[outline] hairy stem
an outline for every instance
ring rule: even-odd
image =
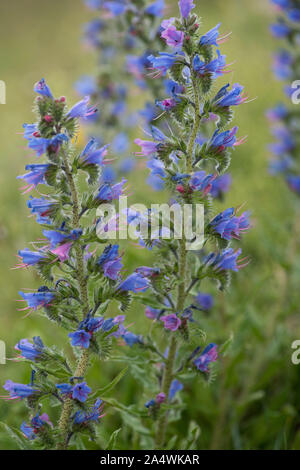
[[[176,312],[180,312],[183,310],[187,294],[186,289],[186,269],[187,261],[186,240],[183,227],[182,239],[180,240],[179,253],[179,265],[178,276],[179,280],[177,298]],[[194,123],[190,137],[187,150],[186,167],[186,172],[191,173],[192,171],[194,146],[198,131],[201,119],[200,114],[199,91],[197,81],[195,76],[193,76],[192,80],[194,92],[194,98],[195,106],[194,110],[195,114],[194,119]],[[168,399],[170,388],[170,386],[174,376],[174,367],[177,349],[177,341],[175,335],[172,334],[169,347],[168,355],[165,364],[162,383],[162,391]],[[156,449],[162,449],[164,445],[167,426],[168,424],[168,411],[167,413],[162,414],[158,422],[156,437]]]
[[[87,284],[84,265],[83,253],[79,243],[75,243],[76,263],[76,271],[80,290],[80,294],[83,312],[83,319],[89,311]],[[72,222],[73,228],[78,228],[80,216],[79,215],[79,210],[78,195],[75,183],[69,165],[68,158],[64,152],[63,154],[64,168],[68,181],[72,197]],[[64,402],[59,422],[59,426],[62,436],[62,441],[56,446],[60,449],[67,449],[68,445],[69,427],[70,418],[73,408],[73,400],[68,397]],[[84,377],[88,366],[89,358],[89,350],[85,349],[78,361],[76,369],[74,373],[74,377]]]

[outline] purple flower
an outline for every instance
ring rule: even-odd
[[[104,263],[103,268],[104,276],[109,278],[115,281],[118,280],[120,272],[123,266],[122,262],[120,261],[122,257],[120,257],[110,261]]]
[[[34,85],[34,91],[39,94],[46,97],[53,99],[53,96],[51,92],[44,79],[42,78],[41,80]]]
[[[161,404],[165,401],[166,397],[165,393],[161,392],[157,394],[155,400],[155,401],[157,404]]]
[[[160,36],[164,39],[165,39],[167,45],[177,49],[183,48],[182,47],[184,39],[184,33],[181,31],[177,30],[175,26],[170,24],[169,20],[166,20],[162,22],[162,26],[164,29]]]
[[[156,101],[156,105],[160,107],[162,110],[167,111],[172,110],[175,106],[176,108],[177,103],[175,99],[173,98],[169,98],[161,101]]]
[[[192,9],[195,8],[195,3],[194,5],[193,0],[179,0],[179,5],[181,16],[186,19],[189,15]]]
[[[147,290],[149,286],[149,283],[148,279],[144,277],[137,273],[133,273],[120,283],[117,289],[123,291],[131,291],[135,293],[143,292]]]
[[[160,269],[158,268],[153,268],[145,266],[143,266],[136,269],[136,272],[142,276],[148,278],[153,278],[160,274]]]
[[[38,337],[34,337],[33,339],[33,343],[29,342],[27,339],[23,339],[18,342],[15,346],[16,350],[20,351],[22,357],[26,358],[27,359],[35,361],[43,352],[44,346],[42,340]]]
[[[156,309],[149,306],[147,306],[145,310],[145,314],[147,318],[154,320],[158,318],[160,314],[161,310],[160,309]]]
[[[203,372],[209,372],[209,364],[212,362],[216,362],[217,358],[218,358],[217,345],[213,343],[210,343],[203,351],[193,362],[197,369]]]
[[[176,314],[171,314],[167,315],[160,317],[160,320],[163,321],[164,325],[164,328],[172,331],[176,331],[180,326],[181,325],[181,321],[177,316]]]
[[[213,297],[209,294],[199,292],[196,297],[195,299],[196,301],[200,306],[203,310],[208,311],[213,307],[214,301]]]
[[[231,185],[232,179],[230,174],[225,174],[220,176],[213,180],[212,179],[210,193],[214,198],[221,197],[225,193],[229,191]]]
[[[148,156],[155,153],[158,150],[159,146],[160,145],[152,141],[148,141],[144,140],[137,138],[139,139],[135,139],[134,143],[141,147],[141,152],[136,152],[136,155],[144,156]]]
[[[111,261],[119,257],[118,256],[119,245],[113,245],[109,244],[111,245],[106,246],[102,254],[98,259],[97,263],[101,266],[106,262]]]
[[[57,255],[57,256],[60,261],[61,262],[65,262],[69,257],[69,253],[73,243],[71,242],[70,242],[59,245],[57,248],[49,250],[54,254]]]
[[[176,379],[174,379],[171,383],[170,389],[169,392],[169,398],[168,396],[169,401],[172,401],[174,398],[177,392],[181,391],[183,388],[183,384],[179,381]]]
[[[69,333],[68,335],[70,339],[71,337],[71,345],[74,347],[79,346],[83,348],[89,348],[91,336],[92,335],[84,330],[78,330],[73,333]]]
[[[55,248],[58,244],[65,242],[67,240],[75,240],[79,238],[82,234],[82,230],[80,229],[74,229],[69,233],[65,232],[65,233],[55,230],[43,230],[43,233],[48,240],[50,241],[51,247],[51,248]]]
[[[31,386],[12,382],[11,380],[7,380],[3,388],[10,393],[10,398],[13,399],[21,399],[29,397],[33,395],[34,394],[39,392],[39,390],[35,389]]]
[[[85,96],[84,99],[75,104],[69,111],[66,116],[72,119],[75,118],[81,118],[86,119],[97,111],[96,107],[92,106],[88,106],[90,100],[90,96]]]

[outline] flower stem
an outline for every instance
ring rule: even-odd
[[[89,307],[87,285],[87,280],[85,274],[83,254],[80,244],[76,242],[75,246],[77,279],[79,284],[81,301],[83,309],[83,319],[89,311]],[[75,183],[71,171],[67,155],[63,153],[64,168],[71,192],[72,198],[72,224],[74,229],[78,228],[80,219],[79,214],[79,210],[78,195]],[[62,437],[62,441],[58,443],[57,448],[60,449],[67,449],[68,445],[69,426],[70,418],[73,408],[73,399],[67,398],[64,402],[59,422],[59,427]],[[88,367],[89,357],[89,350],[85,349],[78,361],[76,369],[73,375],[76,377],[84,377],[85,374]]]
[[[179,267],[178,274],[179,282],[178,286],[176,312],[182,312],[188,292],[186,292],[186,267],[187,261],[186,240],[183,226],[182,240],[180,240],[179,251]],[[187,150],[186,167],[186,171],[191,174],[192,171],[194,146],[197,135],[201,119],[200,115],[199,94],[197,81],[194,75],[192,79],[194,94],[195,110],[194,123],[190,137]],[[175,335],[172,334],[169,347],[168,355],[165,364],[162,383],[162,391],[168,399],[170,388],[170,386],[174,376],[174,367],[177,349],[177,341]],[[158,421],[156,437],[156,449],[162,449],[164,445],[167,426],[168,424],[168,412],[164,412]]]

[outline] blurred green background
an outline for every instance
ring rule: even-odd
[[[171,433],[178,434],[178,442],[186,437],[189,420],[195,421],[202,429],[196,448],[251,449],[300,449],[300,428],[299,409],[300,367],[291,363],[291,343],[300,337],[300,323],[298,287],[300,279],[299,248],[299,204],[280,179],[275,179],[267,173],[268,152],[266,148],[271,139],[264,112],[282,98],[281,85],[275,82],[270,70],[271,54],[277,43],[269,35],[269,24],[275,16],[267,0],[196,0],[197,10],[203,18],[204,32],[222,21],[222,32],[232,31],[232,39],[222,47],[233,72],[226,79],[244,84],[249,97],[258,99],[239,108],[234,121],[240,128],[239,135],[248,135],[247,143],[234,152],[232,162],[233,186],[225,202],[226,207],[243,203],[252,211],[253,229],[243,240],[243,252],[251,258],[251,264],[233,278],[232,287],[225,295],[219,293],[213,311],[203,319],[202,325],[211,341],[223,343],[233,333],[233,341],[213,383],[208,386],[199,381],[186,387],[183,396],[187,404],[180,421],[171,423]],[[0,181],[0,289],[1,309],[0,338],[6,342],[8,359],[14,356],[14,346],[19,339],[39,335],[51,342],[67,343],[63,331],[58,339],[57,328],[35,313],[25,320],[17,302],[18,290],[39,285],[39,280],[32,271],[10,270],[16,264],[16,252],[41,235],[33,219],[28,218],[26,199],[19,193],[20,182],[15,179],[32,159],[20,134],[23,122],[32,122],[33,84],[42,77],[46,78],[56,96],[66,95],[71,103],[76,101],[73,84],[79,76],[96,71],[96,56],[79,44],[83,23],[94,16],[80,0],[20,1],[0,3],[0,79],[5,81],[7,88],[7,105],[0,105],[0,130],[1,162]],[[147,399],[137,387],[134,377],[127,375],[118,386],[115,395],[123,404],[142,403]],[[0,400],[0,420],[17,427],[27,417],[24,403],[10,403]],[[101,387],[114,377],[122,366],[109,363],[93,364],[88,382]],[[17,382],[28,382],[28,368],[8,360],[6,365],[0,365],[0,385],[9,378]],[[125,263],[129,271],[151,259],[152,255],[136,249],[130,244],[125,256]],[[145,188],[142,175],[134,179],[135,200],[151,202],[158,197]],[[134,330],[143,332],[146,324],[143,310],[135,303],[127,315],[135,323]],[[104,436],[120,426],[120,418],[114,410],[109,410],[102,424]],[[132,432],[125,428],[120,434],[118,445],[124,449],[134,448]],[[0,432],[0,449],[15,449],[15,443]],[[171,0],[168,15],[176,14],[177,2]],[[216,286],[208,285],[204,288],[213,293]],[[101,441],[89,447],[99,448]]]

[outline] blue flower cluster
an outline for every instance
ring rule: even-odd
[[[270,151],[274,156],[269,163],[269,170],[272,175],[282,175],[289,188],[298,195],[300,195],[300,170],[298,160],[298,133],[300,117],[295,106],[293,108],[283,103],[279,103],[274,108],[267,111],[267,117],[270,122],[273,135],[277,140],[268,146]],[[286,47],[278,50],[274,56],[273,63],[273,70],[275,77],[279,80],[287,82],[289,84],[284,86],[284,93],[292,101],[294,94],[299,96],[299,90],[294,83],[299,78],[298,73],[298,69],[299,55],[298,51],[300,38],[299,28],[300,18],[300,6],[298,1],[294,0],[271,0],[271,2],[276,8],[279,13],[278,21],[271,25],[271,32],[275,38],[286,40]]]

